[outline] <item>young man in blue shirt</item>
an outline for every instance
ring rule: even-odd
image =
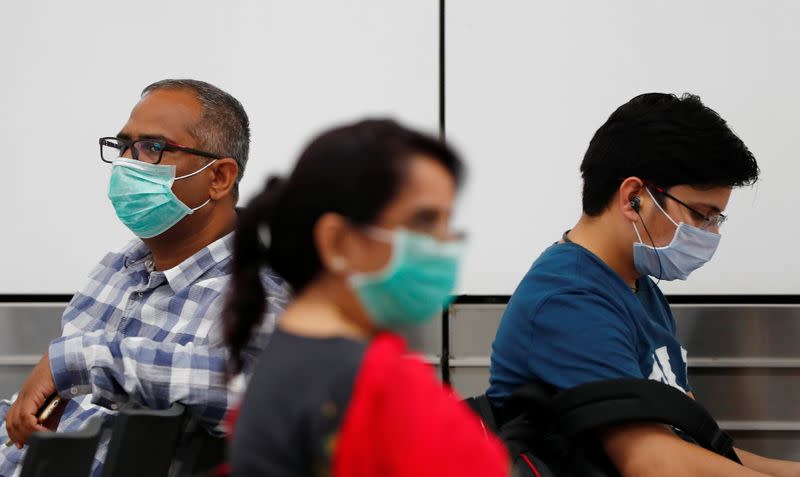
[[[554,245],[544,251],[518,286],[506,309],[493,344],[489,396],[495,406],[501,408],[506,398],[519,386],[538,379],[563,390],[592,381],[619,378],[656,379],[692,395],[687,377],[686,352],[676,338],[674,320],[667,301],[656,285],[658,280],[683,279],[712,258],[720,239],[719,230],[733,188],[755,183],[760,171],[753,155],[716,112],[705,106],[695,95],[641,94],[617,109],[593,136],[581,166],[583,181],[583,214],[579,222]],[[623,477],[664,475],[699,476],[800,475],[800,464],[763,458],[743,451],[737,451],[745,467],[682,440],[667,428],[654,422],[614,427],[601,435],[605,450]]]

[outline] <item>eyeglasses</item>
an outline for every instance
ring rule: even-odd
[[[722,213],[715,215],[708,216],[700,212],[668,193],[662,188],[657,186],[653,186],[653,189],[657,192],[667,197],[676,202],[690,211],[696,220],[702,220],[704,223],[700,228],[704,230],[714,227],[720,228],[727,220],[728,216]]]
[[[144,162],[152,164],[157,164],[161,161],[164,151],[179,151],[191,154],[214,159],[221,159],[223,156],[191,148],[175,143],[161,139],[145,139],[133,141],[126,139],[115,137],[103,137],[99,139],[101,160],[107,163],[112,163],[121,157],[130,149],[132,158]]]

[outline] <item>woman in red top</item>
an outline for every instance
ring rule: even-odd
[[[503,445],[484,431],[478,418],[435,378],[433,370],[408,353],[403,340],[392,331],[395,327],[424,322],[439,313],[453,291],[462,242],[448,227],[463,165],[455,153],[440,141],[386,120],[369,120],[325,132],[307,147],[287,179],[272,178],[240,214],[235,241],[232,291],[226,316],[226,334],[236,372],[240,370],[253,328],[260,322],[268,302],[258,274],[261,268],[269,265],[293,287],[294,299],[277,324],[254,369],[238,416],[230,455],[234,475],[370,477],[375,476],[506,476],[510,466]]]

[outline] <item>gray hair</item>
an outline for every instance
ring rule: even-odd
[[[238,166],[238,175],[233,192],[234,200],[238,200],[238,185],[243,175],[248,159],[250,138],[249,119],[243,107],[239,101],[229,94],[215,86],[202,81],[189,79],[166,79],[153,83],[142,90],[142,96],[152,91],[160,89],[187,89],[193,91],[203,107],[203,114],[199,122],[189,129],[189,133],[199,142],[199,147],[207,151],[221,156],[234,158]]]

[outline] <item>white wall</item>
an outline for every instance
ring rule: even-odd
[[[250,115],[253,135],[250,161],[242,186],[244,200],[260,187],[267,172],[286,170],[304,143],[321,128],[366,115],[390,114],[413,125],[435,132],[438,126],[438,2],[428,0],[268,1],[200,1],[196,0],[80,1],[41,0],[0,3],[0,139],[5,199],[0,207],[0,293],[73,293],[83,284],[86,274],[108,249],[118,248],[132,236],[117,220],[106,196],[110,168],[99,160],[97,138],[118,133],[144,86],[169,76],[208,80],[239,98]]]
[[[42,0],[0,3],[0,140],[6,201],[0,207],[0,293],[73,293],[104,251],[121,246],[131,235],[117,220],[105,196],[109,169],[98,157],[97,137],[117,133],[145,85],[165,77],[194,77],[215,83],[241,100],[251,116],[253,135],[252,156],[242,187],[244,200],[259,187],[268,171],[286,170],[303,143],[322,127],[369,114],[389,114],[430,131],[436,130],[438,110],[438,2],[434,0],[264,1],[131,0],[67,2]],[[675,293],[800,293],[800,249],[793,239],[800,231],[795,218],[800,164],[796,159],[800,100],[799,31],[800,3],[791,0],[609,1],[454,0],[447,2],[447,134],[471,162],[471,181],[463,196],[458,222],[469,229],[471,240],[460,291],[473,294],[510,294],[536,256],[577,220],[580,212],[578,167],[591,135],[617,106],[644,91],[693,92],[722,114],[756,154],[764,172],[757,189],[736,191],[729,207],[730,217],[717,258],[685,283],[665,284],[664,290]]]
[[[470,230],[471,240],[461,291],[472,294],[510,294],[538,254],[578,220],[581,211],[579,165],[591,136],[615,108],[641,92],[694,92],[724,117],[756,155],[764,174],[757,188],[735,192],[728,209],[730,220],[722,229],[723,239],[715,259],[685,282],[664,283],[662,288],[669,293],[710,294],[800,294],[797,204],[800,172],[797,139],[800,135],[800,60],[799,2],[791,0],[758,1],[754,0],[596,1],[464,0],[447,2],[446,45],[447,134],[471,160],[471,180],[458,221]]]

